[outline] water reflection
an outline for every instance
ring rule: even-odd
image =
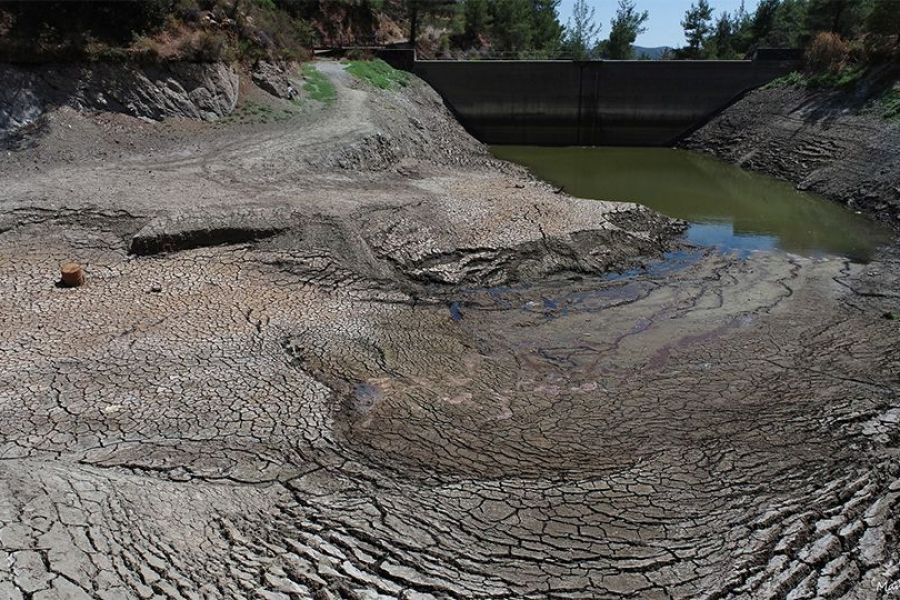
[[[823,198],[796,190],[790,184],[747,171],[698,153],[660,148],[563,148],[503,146],[491,149],[496,156],[525,165],[541,178],[561,186],[572,195],[588,198],[638,202],[670,216],[683,219],[692,224],[687,235],[691,241],[741,253],[778,248],[806,256],[837,255],[860,261],[868,260],[876,248],[890,240],[891,234],[888,229]]]

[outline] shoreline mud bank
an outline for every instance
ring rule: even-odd
[[[705,152],[748,169],[763,172],[793,183],[801,190],[814,192],[900,229],[900,123],[885,118],[879,111],[877,100],[887,82],[896,81],[896,75],[882,73],[862,82],[852,91],[815,90],[801,85],[772,85],[752,92],[714,118],[679,144],[683,148]]]

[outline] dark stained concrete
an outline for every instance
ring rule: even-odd
[[[414,72],[438,91],[465,127],[482,142],[493,144],[573,145],[633,145],[650,146],[669,145],[733,102],[743,94],[795,69],[796,61],[744,61],[416,61]]]

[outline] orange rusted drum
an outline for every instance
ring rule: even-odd
[[[69,287],[78,287],[84,284],[84,272],[82,268],[78,263],[72,262],[66,262],[61,265],[61,279],[64,286]]]

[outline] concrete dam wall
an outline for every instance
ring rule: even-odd
[[[465,127],[482,142],[493,144],[571,145],[633,145],[654,146],[669,145],[745,93],[797,68],[797,62],[792,60],[755,60],[746,61],[415,61],[413,71],[437,90]]]

